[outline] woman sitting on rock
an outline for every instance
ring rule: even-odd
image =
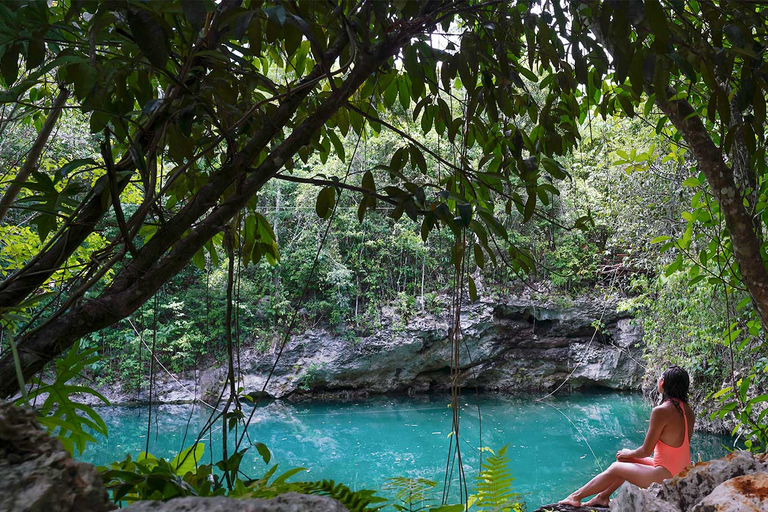
[[[689,376],[686,371],[677,366],[672,366],[665,371],[658,381],[658,390],[662,397],[661,404],[651,411],[650,423],[643,446],[634,450],[622,449],[616,455],[616,461],[608,469],[597,476],[560,503],[577,507],[581,506],[581,499],[593,495],[597,495],[584,506],[608,506],[610,495],[626,481],[644,488],[655,482],[659,483],[676,475],[691,463],[689,439],[693,431],[695,416],[688,403]]]

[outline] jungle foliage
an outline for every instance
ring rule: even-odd
[[[365,489],[354,491],[344,484],[332,480],[312,481],[288,481],[306,472],[305,468],[292,468],[280,474],[277,464],[271,465],[261,477],[249,479],[240,470],[240,464],[248,449],[239,450],[228,459],[212,464],[201,464],[205,444],[199,443],[182,450],[171,462],[142,452],[134,461],[129,454],[124,460],[99,469],[113,501],[118,504],[144,500],[162,500],[187,496],[221,496],[269,499],[288,492],[332,497],[352,512],[371,512],[390,507],[397,511],[420,512],[458,512],[475,509],[503,512],[525,512],[525,506],[520,500],[520,496],[512,491],[511,483],[513,479],[508,468],[509,460],[504,446],[497,454],[486,448],[491,453],[477,478],[478,494],[470,496],[466,507],[462,504],[441,504],[436,494],[437,482],[425,479],[393,478],[384,490],[396,491],[393,500],[377,495],[377,491]],[[258,450],[265,464],[270,465],[271,453],[264,445]],[[217,470],[229,472],[234,476],[230,488]]]
[[[697,325],[684,332],[670,332],[647,315],[647,324],[671,355],[691,358],[702,377],[711,379],[714,397],[755,435],[756,447],[766,445],[762,362],[768,318],[766,130],[768,11],[760,3],[707,0],[547,1],[273,1],[16,0],[0,3],[1,156],[7,169],[0,206],[2,245],[0,396],[11,396],[83,338],[83,348],[112,354],[150,350],[179,370],[209,351],[228,360],[231,392],[221,421],[240,426],[233,361],[244,323],[264,347],[296,325],[298,303],[307,303],[301,322],[325,321],[354,336],[374,327],[381,305],[395,303],[407,314],[419,298],[424,307],[460,310],[462,296],[475,301],[484,279],[503,287],[514,275],[530,282],[540,266],[554,287],[570,289],[629,271],[648,278],[635,305],[647,312],[664,304]],[[703,320],[689,303],[677,304],[690,287],[696,300],[714,296],[713,315]],[[135,379],[145,372],[139,356],[118,369],[124,379]],[[452,303],[441,306],[437,291],[453,289]],[[749,372],[737,376],[734,367],[739,357]],[[654,281],[658,264],[665,265],[662,281]],[[332,243],[318,252],[317,241]]]

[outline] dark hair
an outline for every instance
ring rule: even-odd
[[[670,367],[665,370],[662,376],[663,381],[662,392],[662,403],[672,399],[676,399],[686,403],[688,402],[688,396],[690,379],[688,373],[680,367],[675,365]],[[676,400],[671,400],[679,412],[683,412]]]

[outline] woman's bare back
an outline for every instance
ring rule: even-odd
[[[661,419],[666,423],[660,435],[660,441],[669,446],[674,447],[679,447],[684,443],[685,437],[685,427],[687,419],[688,433],[688,439],[693,434],[695,415],[689,405],[683,402],[679,402],[686,416],[685,420],[671,400],[669,400],[656,408],[664,412]]]

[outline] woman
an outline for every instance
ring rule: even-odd
[[[680,472],[691,463],[689,439],[693,431],[695,415],[687,403],[688,397],[689,377],[686,371],[677,366],[672,366],[665,371],[658,381],[658,390],[662,397],[661,404],[652,410],[649,427],[644,443],[640,448],[633,450],[621,449],[616,456],[616,462],[560,503],[577,507],[581,506],[581,499],[593,495],[597,495],[584,505],[608,507],[610,495],[626,481],[644,488],[653,483],[668,479]]]

